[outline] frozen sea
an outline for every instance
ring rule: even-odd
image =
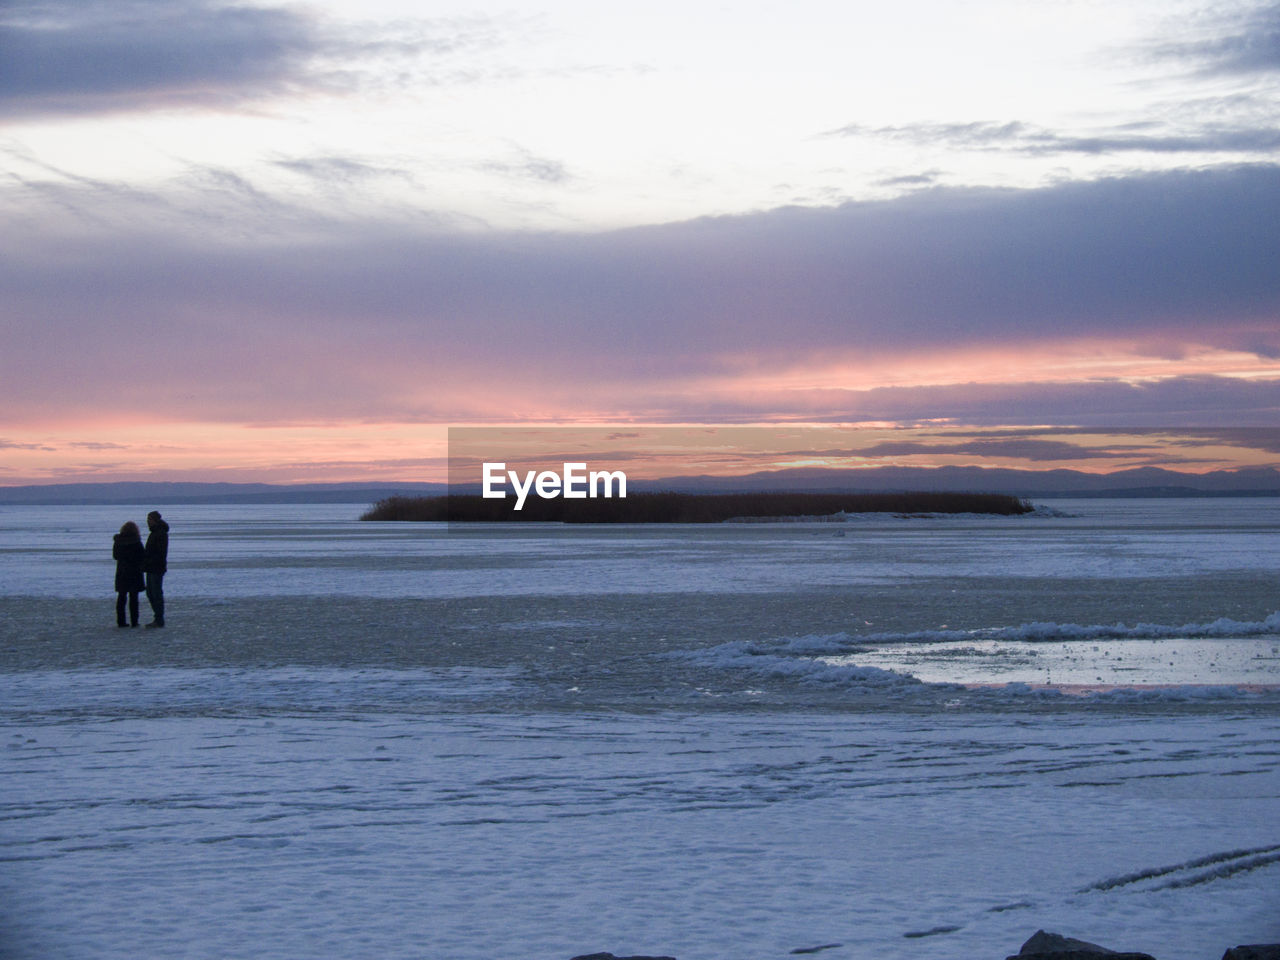
[[[137,960],[137,958],[568,960],[579,953],[666,954],[680,960],[767,960],[818,951],[823,958],[1005,958],[1039,927],[1164,960],[1218,960],[1226,946],[1280,941],[1280,499],[1046,501],[1043,515],[792,522],[711,526],[384,525],[357,521],[362,505],[0,506],[0,959]],[[114,625],[110,534],[159,506],[173,527],[165,631],[119,630]]]

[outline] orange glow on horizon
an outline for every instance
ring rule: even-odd
[[[599,455],[615,453],[647,479],[698,474],[722,475],[804,468],[852,470],[880,466],[976,466],[1100,473],[1162,464],[1188,473],[1278,464],[1280,457],[1264,443],[1258,448],[1149,431],[1114,437],[1103,430],[1073,431],[1067,444],[1054,428],[1015,427],[1023,446],[977,441],[992,430],[944,420],[857,420],[864,399],[877,387],[924,391],[970,385],[991,391],[990,410],[1029,383],[1039,387],[1096,383],[1156,383],[1165,378],[1201,376],[1280,380],[1280,363],[1244,353],[1197,346],[1163,358],[1135,343],[1065,342],[1015,349],[941,353],[890,358],[824,357],[785,368],[738,364],[740,372],[669,383],[561,384],[534,392],[532,404],[516,379],[490,389],[471,384],[462,394],[441,391],[435,400],[459,404],[455,423],[520,431],[555,422],[573,429],[595,427],[618,436]],[[384,419],[241,422],[158,422],[101,413],[95,417],[0,427],[0,485],[113,480],[196,480],[210,482],[446,482],[448,478],[448,424],[443,416],[390,414]],[[680,410],[726,411],[719,425],[679,416]]]
[[[804,468],[848,471],[885,466],[912,467],[974,466],[1040,470],[1068,469],[1097,474],[1155,464],[1190,473],[1255,466],[1280,466],[1280,457],[1264,442],[1254,447],[1199,432],[1173,429],[1117,432],[1100,429],[1064,431],[1054,427],[973,427],[961,424],[886,424],[777,423],[752,426],[604,424],[479,426],[474,431],[500,438],[471,458],[532,462],[550,456],[588,460],[597,466],[624,470],[636,480],[695,475],[727,476]],[[450,454],[460,463],[468,455],[464,444],[450,450],[449,431],[441,425],[364,423],[282,426],[175,423],[59,434],[8,435],[0,464],[0,485],[89,481],[192,480],[207,482],[447,482]]]
[[[78,429],[9,432],[0,462],[0,485],[117,480],[195,480],[203,482],[262,482],[285,483],[385,481],[443,481],[447,475],[447,429],[442,425],[369,423],[273,425],[201,423],[129,423],[114,421],[108,425],[84,425]]]

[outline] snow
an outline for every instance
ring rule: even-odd
[[[68,957],[180,956],[236,958],[318,956],[563,958],[592,950],[667,952],[683,959],[779,955],[816,943],[845,942],[851,955],[992,956],[1011,951],[1037,927],[1063,929],[1109,944],[1149,947],[1163,960],[1209,956],[1235,940],[1274,936],[1279,722],[1238,717],[1018,719],[970,714],[937,716],[569,716],[384,713],[351,707],[379,701],[388,678],[298,670],[269,684],[256,675],[167,678],[191,689],[229,685],[216,716],[185,704],[163,716],[74,702],[64,677],[27,678],[30,694],[45,688],[57,712],[28,714],[20,730],[7,729],[5,816],[6,902],[32,955]],[[907,936],[940,927],[956,928],[910,945]]]
[[[956,518],[851,523],[843,539],[816,525],[453,531],[354,522],[356,507],[165,508],[175,527],[165,631],[115,631],[106,542],[130,511],[117,508],[0,511],[0,955],[9,958],[414,958],[560,960],[597,950],[701,960],[779,956],[827,944],[823,957],[1006,957],[1039,927],[1168,960],[1202,960],[1238,943],[1280,941],[1280,619],[1273,596],[1280,504],[1198,501],[1192,504],[1062,504],[1058,514],[1004,521]]]

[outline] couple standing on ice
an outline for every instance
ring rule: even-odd
[[[132,521],[126,522],[114,537],[113,556],[116,561],[115,588],[117,592],[117,627],[138,626],[139,610],[139,592],[144,590],[153,612],[153,621],[144,625],[149,628],[164,627],[164,601],[162,583],[167,567],[168,534],[169,526],[158,511],[153,510],[146,516],[149,533],[144,546],[137,524]],[[126,624],[125,615],[126,601],[131,620]]]

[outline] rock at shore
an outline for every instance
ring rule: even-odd
[[[1118,960],[1156,960],[1151,955],[1140,952],[1117,951],[1092,943],[1040,930],[1024,943],[1019,953],[1006,960]],[[1280,960],[1280,944],[1240,945],[1227,950],[1221,960]],[[676,960],[667,956],[637,956],[619,957],[607,952],[576,956],[571,960]],[[793,950],[792,954],[811,953],[840,946],[842,944],[827,944],[819,947]]]
[[[1105,957],[1109,960],[1156,960],[1151,955],[1139,952],[1125,952],[1113,950],[1096,944],[1040,930],[1024,943],[1019,953],[1007,960],[1097,960],[1101,957]]]

